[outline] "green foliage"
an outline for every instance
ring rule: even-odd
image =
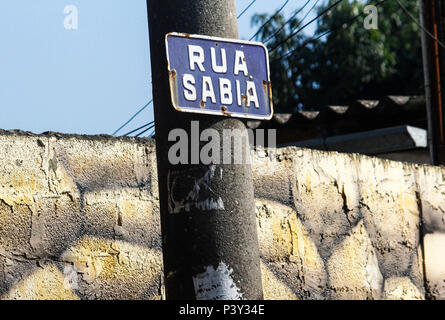
[[[317,21],[317,30],[313,38],[300,33],[271,52],[271,73],[276,108],[280,112],[291,112],[300,106],[317,108],[331,104],[347,104],[356,99],[363,98],[378,99],[385,95],[409,95],[422,94],[423,86],[423,78],[420,35],[417,25],[400,9],[395,1],[389,0],[378,7],[378,30],[367,30],[364,25],[365,14],[347,25],[354,17],[363,12],[366,5],[376,3],[372,0],[365,4],[361,1],[353,0],[345,0]],[[294,16],[286,26],[283,17],[279,15],[263,28],[257,37],[261,41],[265,41],[277,31],[276,35],[265,43],[272,49],[310,19],[302,23]],[[414,15],[418,16],[417,0],[401,0]],[[265,15],[255,15],[252,24],[261,25],[270,18]],[[335,1],[329,0],[317,9],[320,13]],[[332,33],[315,41],[312,40],[327,31],[336,29]]]

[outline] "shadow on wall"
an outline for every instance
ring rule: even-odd
[[[62,139],[55,137],[14,135],[10,136],[0,136],[0,143],[2,152],[0,168],[4,168],[0,180],[0,263],[2,272],[0,276],[0,290],[3,299],[63,299],[67,298],[98,299],[159,299],[161,292],[160,276],[162,267],[159,220],[156,188],[152,188],[153,148],[153,144],[148,141],[121,140],[91,139],[73,136]]]
[[[443,257],[445,226],[445,169],[436,167],[396,162],[352,154],[342,154],[292,148],[278,149],[275,162],[257,158],[253,168],[259,225],[260,244],[263,262],[301,299],[402,299],[445,298],[445,261]]]
[[[443,246],[445,195],[444,170],[438,168],[405,164],[358,156],[288,148],[277,151],[275,162],[257,155],[253,167],[265,299],[416,299],[445,297],[443,283],[445,268],[437,253]],[[51,134],[44,136],[5,132],[0,134],[0,296],[4,299],[160,299],[162,295],[162,259],[154,142],[144,139],[74,136]],[[422,213],[424,217],[427,250],[420,245]]]

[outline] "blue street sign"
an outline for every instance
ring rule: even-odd
[[[256,119],[268,120],[272,118],[273,113],[272,92],[270,80],[268,54],[267,49],[262,43],[177,33],[169,33],[166,37],[166,43],[171,95],[173,105],[177,111],[199,113]]]

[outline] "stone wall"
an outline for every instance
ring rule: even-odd
[[[265,298],[273,299],[445,299],[445,168],[401,163],[361,156],[287,148],[276,150],[270,156],[265,151],[256,153],[253,168]],[[159,299],[163,298],[162,263],[155,152],[153,141],[144,139],[65,135],[51,133],[44,135],[1,131],[0,136],[0,298],[5,299]]]

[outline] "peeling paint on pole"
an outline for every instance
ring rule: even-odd
[[[243,295],[231,277],[233,270],[228,267],[224,262],[221,262],[215,271],[214,266],[207,266],[206,271],[193,277],[193,281],[197,300],[243,300]]]
[[[216,165],[211,165],[202,178],[196,179],[190,175],[184,176],[182,171],[178,172],[168,172],[169,208],[170,214],[176,214],[182,211],[190,212],[192,209],[196,209],[204,211],[215,210],[225,210],[224,203],[221,197],[214,195],[211,188],[209,187],[215,176]],[[220,169],[221,175],[219,180],[222,180],[222,169]],[[190,191],[187,192],[182,192],[186,189]]]

